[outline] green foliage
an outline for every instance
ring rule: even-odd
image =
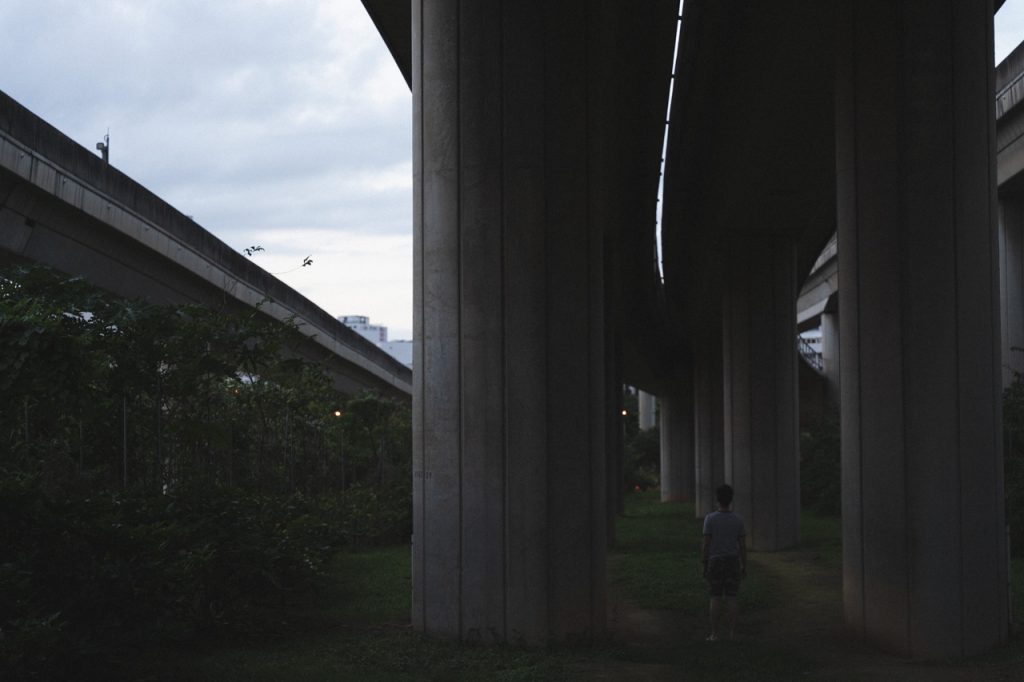
[[[55,501],[47,496],[36,479],[7,476],[0,490],[0,609],[4,615],[2,663],[11,668],[56,674],[68,667],[102,660],[124,646],[156,637],[183,637],[215,629],[248,629],[259,625],[261,609],[278,608],[290,596],[318,588],[326,563],[344,538],[321,502],[300,496],[270,496],[225,489],[176,490],[163,496],[126,496],[118,493]]]
[[[637,604],[646,608],[674,609],[690,612],[703,612],[707,606],[707,584],[704,579],[700,556],[702,520],[694,517],[693,505],[689,503],[660,503],[657,490],[626,495],[626,514],[616,521],[616,543],[609,562],[613,584]],[[744,610],[770,605],[772,597],[763,577],[754,572],[744,583],[740,595]]]
[[[801,432],[800,454],[801,466],[800,471],[801,499],[802,507],[815,513],[830,516],[839,516],[841,511],[841,467],[840,434],[838,413],[826,412],[818,421],[811,425],[809,429]]]
[[[1024,383],[1020,375],[1016,375],[1013,382],[1005,390],[1003,396],[1004,448],[1004,482],[1006,501],[1007,519],[1010,529],[1010,548],[1014,556],[1024,556]]]
[[[647,490],[659,487],[660,453],[660,436],[657,427],[643,431],[638,430],[625,442],[625,484],[629,490]]]
[[[58,678],[133,642],[255,627],[295,596],[318,588],[326,562],[339,547],[408,538],[411,529],[410,422],[408,406],[369,395],[346,397],[335,392],[324,369],[298,358],[291,349],[300,335],[295,325],[275,322],[256,311],[235,316],[197,306],[158,306],[118,299],[75,279],[40,267],[0,269],[0,665],[25,676]]]

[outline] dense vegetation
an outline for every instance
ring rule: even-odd
[[[1004,392],[1003,400],[1004,412],[1003,418],[1004,424],[1005,481],[1007,520],[1010,530],[1010,549],[1014,556],[1024,557],[1024,382],[1018,374],[1012,383]]]
[[[818,419],[801,430],[800,439],[800,475],[801,505],[804,509],[818,514],[830,516],[839,516],[841,508],[841,467],[839,415],[837,410],[826,410]]]
[[[325,371],[289,352],[299,333],[294,325],[274,323],[257,311],[237,317],[197,306],[156,306],[114,298],[81,281],[41,268],[10,267],[0,272],[0,667],[15,676],[61,677],[100,664],[114,651],[141,640],[190,637],[211,631],[259,629],[299,594],[318,589],[325,567],[339,546],[408,539],[410,525],[409,410],[403,405],[369,395],[346,398],[333,391]]]

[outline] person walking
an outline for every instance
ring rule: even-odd
[[[703,525],[702,559],[704,574],[710,585],[710,611],[711,633],[707,638],[708,642],[720,640],[724,599],[728,620],[728,638],[733,639],[738,611],[737,596],[740,582],[746,575],[746,558],[745,530],[742,518],[731,510],[734,492],[731,486],[724,484],[715,489],[719,508],[706,516]]]

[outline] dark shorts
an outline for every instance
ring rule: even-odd
[[[709,559],[707,569],[706,577],[710,585],[710,592],[712,596],[717,597],[726,596],[733,597],[737,595],[741,578],[740,560],[738,556],[717,556]]]

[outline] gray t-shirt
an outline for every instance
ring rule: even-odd
[[[703,535],[712,537],[708,552],[708,558],[719,556],[739,556],[739,538],[746,536],[742,518],[733,512],[714,511],[706,516],[703,525]]]

